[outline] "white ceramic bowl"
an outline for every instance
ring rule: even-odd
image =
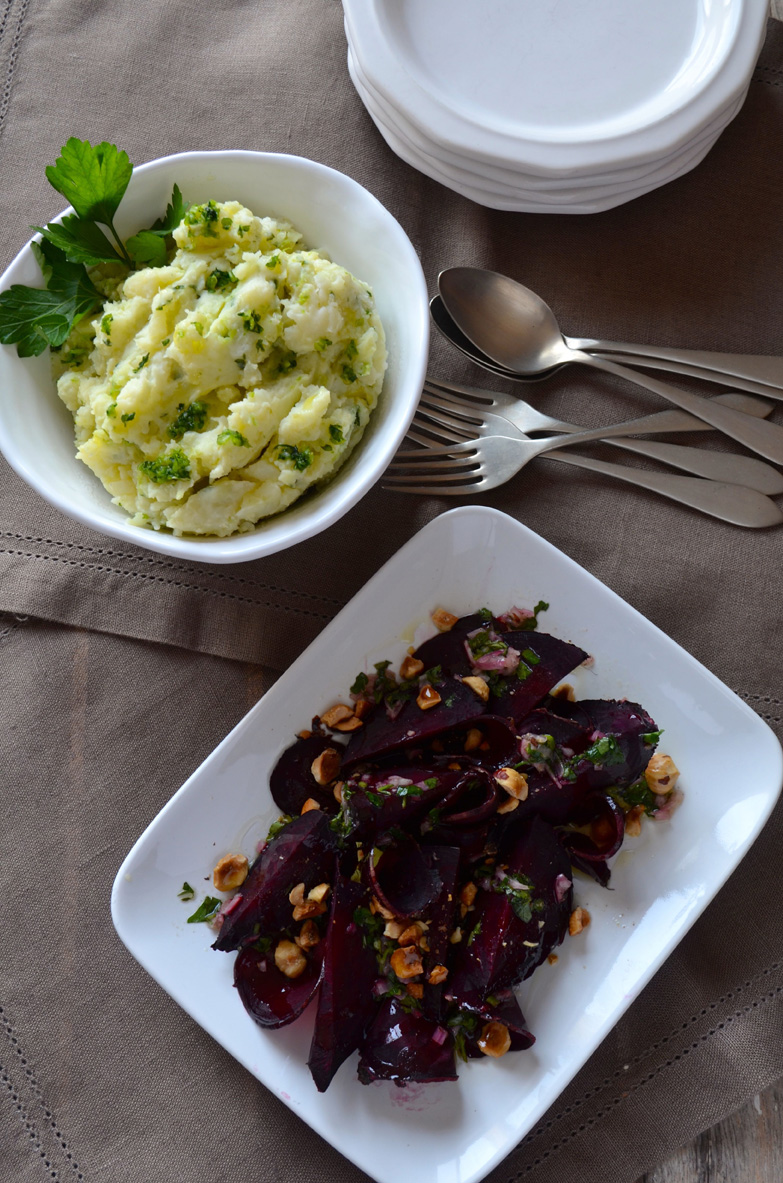
[[[17,473],[53,506],[95,530],[160,553],[198,561],[218,563],[241,562],[272,554],[313,536],[339,519],[370,489],[383,472],[411,422],[425,376],[429,335],[427,288],[417,254],[401,226],[370,192],[348,177],[319,163],[295,156],[243,151],[182,153],[136,167],[117,219],[119,234],[125,238],[163,213],[175,181],[189,202],[237,199],[257,214],[287,218],[304,234],[306,245],[322,249],[371,287],[386,334],[389,364],[381,397],[360,445],[333,480],[280,515],[258,523],[255,531],[223,539],[187,537],[132,526],[94,475],[76,458],[72,417],[58,397],[51,377],[49,351],[37,358],[19,359],[14,346],[0,346],[0,449]],[[41,286],[41,275],[28,242],[0,280],[0,291],[14,283]]]

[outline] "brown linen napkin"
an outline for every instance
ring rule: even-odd
[[[10,801],[0,849],[5,917],[0,983],[9,1066],[0,1140],[7,1177],[126,1181],[228,1179],[262,1166],[263,1178],[303,1181],[361,1177],[223,1053],[136,967],[112,933],[107,907],[109,886],[123,855],[164,801],[263,690],[397,547],[447,504],[375,491],[330,531],[284,554],[231,569],[168,560],[90,533],[51,510],[1,463],[0,609],[53,622],[0,625],[7,703],[4,719]],[[348,82],[339,2],[170,4],[39,0],[7,0],[0,8],[0,263],[6,264],[37,223],[62,206],[42,174],[70,134],[118,142],[136,162],[183,149],[241,147],[296,152],[340,168],[368,186],[401,221],[420,252],[431,287],[441,266],[473,262],[513,274],[547,297],[569,332],[756,352],[779,352],[783,230],[778,208],[783,176],[783,27],[773,24],[744,109],[702,165],[687,177],[614,211],[588,218],[502,214],[477,207],[403,165],[385,146]],[[750,858],[541,1125],[493,1175],[495,1181],[626,1183],[783,1072],[780,994],[783,989],[783,940],[769,905],[780,810]],[[551,464],[537,464],[486,501],[519,518],[577,559],[673,636],[779,727],[781,531],[742,532],[654,497]],[[591,425],[651,409],[654,399],[617,380],[571,371],[521,393],[546,410]],[[487,386],[494,383],[435,340],[431,372]]]

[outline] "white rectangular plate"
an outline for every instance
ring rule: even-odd
[[[473,1183],[491,1170],[519,1141],[563,1090],[720,888],[754,841],[776,802],[783,776],[782,750],[772,732],[739,698],[673,641],[568,557],[510,517],[488,508],[470,507],[450,511],[430,523],[379,571],[186,782],[142,835],[119,870],[112,894],[113,923],[130,952],[181,1006],[252,1073],[338,1150],[380,1183],[398,1183],[402,1150],[407,1183]],[[575,897],[593,915],[591,927],[577,938],[567,938],[556,965],[544,965],[520,989],[521,1006],[538,1041],[530,1051],[461,1066],[457,1084],[362,1087],[355,1078],[355,1055],[343,1066],[326,1094],[318,1095],[306,1066],[312,1027],[311,1012],[283,1031],[263,1031],[247,1016],[232,986],[233,956],[211,951],[212,929],[185,923],[193,907],[176,898],[184,880],[201,885],[220,855],[241,849],[249,858],[278,812],[268,792],[268,775],[278,756],[313,716],[344,696],[356,673],[387,657],[396,664],[437,605],[461,614],[485,605],[498,613],[513,605],[532,606],[541,598],[551,605],[539,626],[595,655],[594,665],[569,677],[579,697],[625,697],[642,703],[665,733],[661,746],[679,766],[686,800],[669,823],[645,822],[641,838],[628,841],[615,862],[611,893],[579,877]]]

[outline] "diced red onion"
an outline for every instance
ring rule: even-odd
[[[431,1040],[441,1047],[448,1037],[448,1033],[447,1029],[441,1026],[438,1026],[433,1033]]]
[[[669,820],[682,802],[683,798],[683,794],[681,790],[675,789],[667,796],[656,796],[656,804],[661,803],[651,815],[652,819],[659,822]]]
[[[497,617],[498,622],[510,630],[514,630],[526,621],[534,618],[534,614],[531,610],[515,606],[503,614]]]
[[[569,890],[572,886],[572,880],[560,873],[555,880],[554,888],[556,901],[559,903],[565,898]]]

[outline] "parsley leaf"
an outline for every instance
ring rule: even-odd
[[[150,230],[143,230],[126,241],[126,250],[136,265],[158,267],[165,265],[167,258],[167,253],[165,243],[163,239]]]
[[[110,225],[129,183],[133,167],[126,153],[110,143],[104,142],[92,147],[89,142],[71,137],[63,148],[55,164],[46,168],[46,175],[52,186],[66,198],[81,218],[97,221]]]
[[[35,251],[47,279],[47,289],[31,288],[16,284],[0,295],[0,342],[4,344],[16,344],[19,357],[39,356],[48,346],[56,347],[63,344],[75,323],[102,302],[102,297],[89,279],[82,265],[68,262],[63,252],[45,240]]]
[[[183,901],[192,901],[195,897],[195,890],[186,880],[183,884],[182,888],[178,894],[178,898]]]
[[[63,218],[62,224],[50,223],[44,227],[34,226],[30,228],[41,234],[43,238],[62,251],[70,261],[90,265],[106,262],[115,262],[122,261],[122,257],[100,228],[95,222],[82,219],[76,213]]]

